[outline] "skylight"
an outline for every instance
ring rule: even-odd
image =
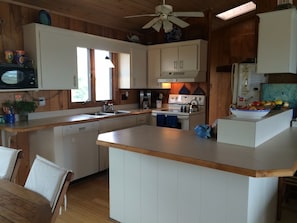
[[[256,9],[256,4],[252,1],[249,2],[244,4],[243,4],[239,6],[226,11],[216,15],[216,17],[217,17],[223,20],[228,20],[241,15],[247,13]]]

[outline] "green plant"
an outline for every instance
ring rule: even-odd
[[[36,110],[37,106],[37,104],[33,101],[14,101],[13,106],[17,113],[27,113],[34,112]]]
[[[22,101],[6,101],[1,105],[4,107],[13,108],[15,112],[20,114],[21,113],[28,113],[36,111],[37,105],[34,101],[28,101],[24,100]]]

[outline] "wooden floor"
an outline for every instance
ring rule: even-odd
[[[62,215],[58,216],[56,223],[112,223],[116,222],[109,219],[109,202],[108,179],[108,172],[104,172],[87,178],[71,184],[67,192],[68,204],[66,213],[63,209]],[[282,220],[276,223],[297,223],[297,200],[290,200],[283,208],[282,216]]]

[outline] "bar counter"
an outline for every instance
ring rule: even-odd
[[[97,144],[99,145],[116,147],[125,150],[178,161],[230,172],[253,177],[269,177],[292,176],[297,169],[297,128],[290,128],[254,149],[249,147],[235,145],[223,143],[218,143],[214,138],[208,139],[203,139],[196,136],[194,131],[183,131],[167,128],[162,128],[151,126],[142,126],[131,128],[98,135]]]
[[[297,168],[297,128],[289,128],[256,148],[252,148],[224,143],[219,143],[214,139],[203,139],[196,136],[194,132],[150,126],[141,126],[100,134],[97,139],[97,145],[109,146],[110,206],[110,217],[116,221],[133,223],[142,222],[168,223],[197,222],[213,222],[228,223],[232,222],[251,223],[271,223],[276,222],[276,217],[278,178],[282,176],[292,176]]]

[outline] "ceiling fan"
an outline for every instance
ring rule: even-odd
[[[146,17],[157,16],[151,20],[141,28],[146,29],[153,27],[157,32],[159,32],[163,24],[163,28],[165,32],[166,33],[171,32],[173,28],[173,24],[175,24],[180,27],[184,28],[190,25],[186,22],[181,19],[177,18],[180,17],[203,17],[205,13],[201,12],[173,12],[173,8],[171,5],[167,5],[164,0],[163,0],[163,4],[155,7],[155,13],[153,14],[147,14],[137,15],[125,16],[124,18]]]

